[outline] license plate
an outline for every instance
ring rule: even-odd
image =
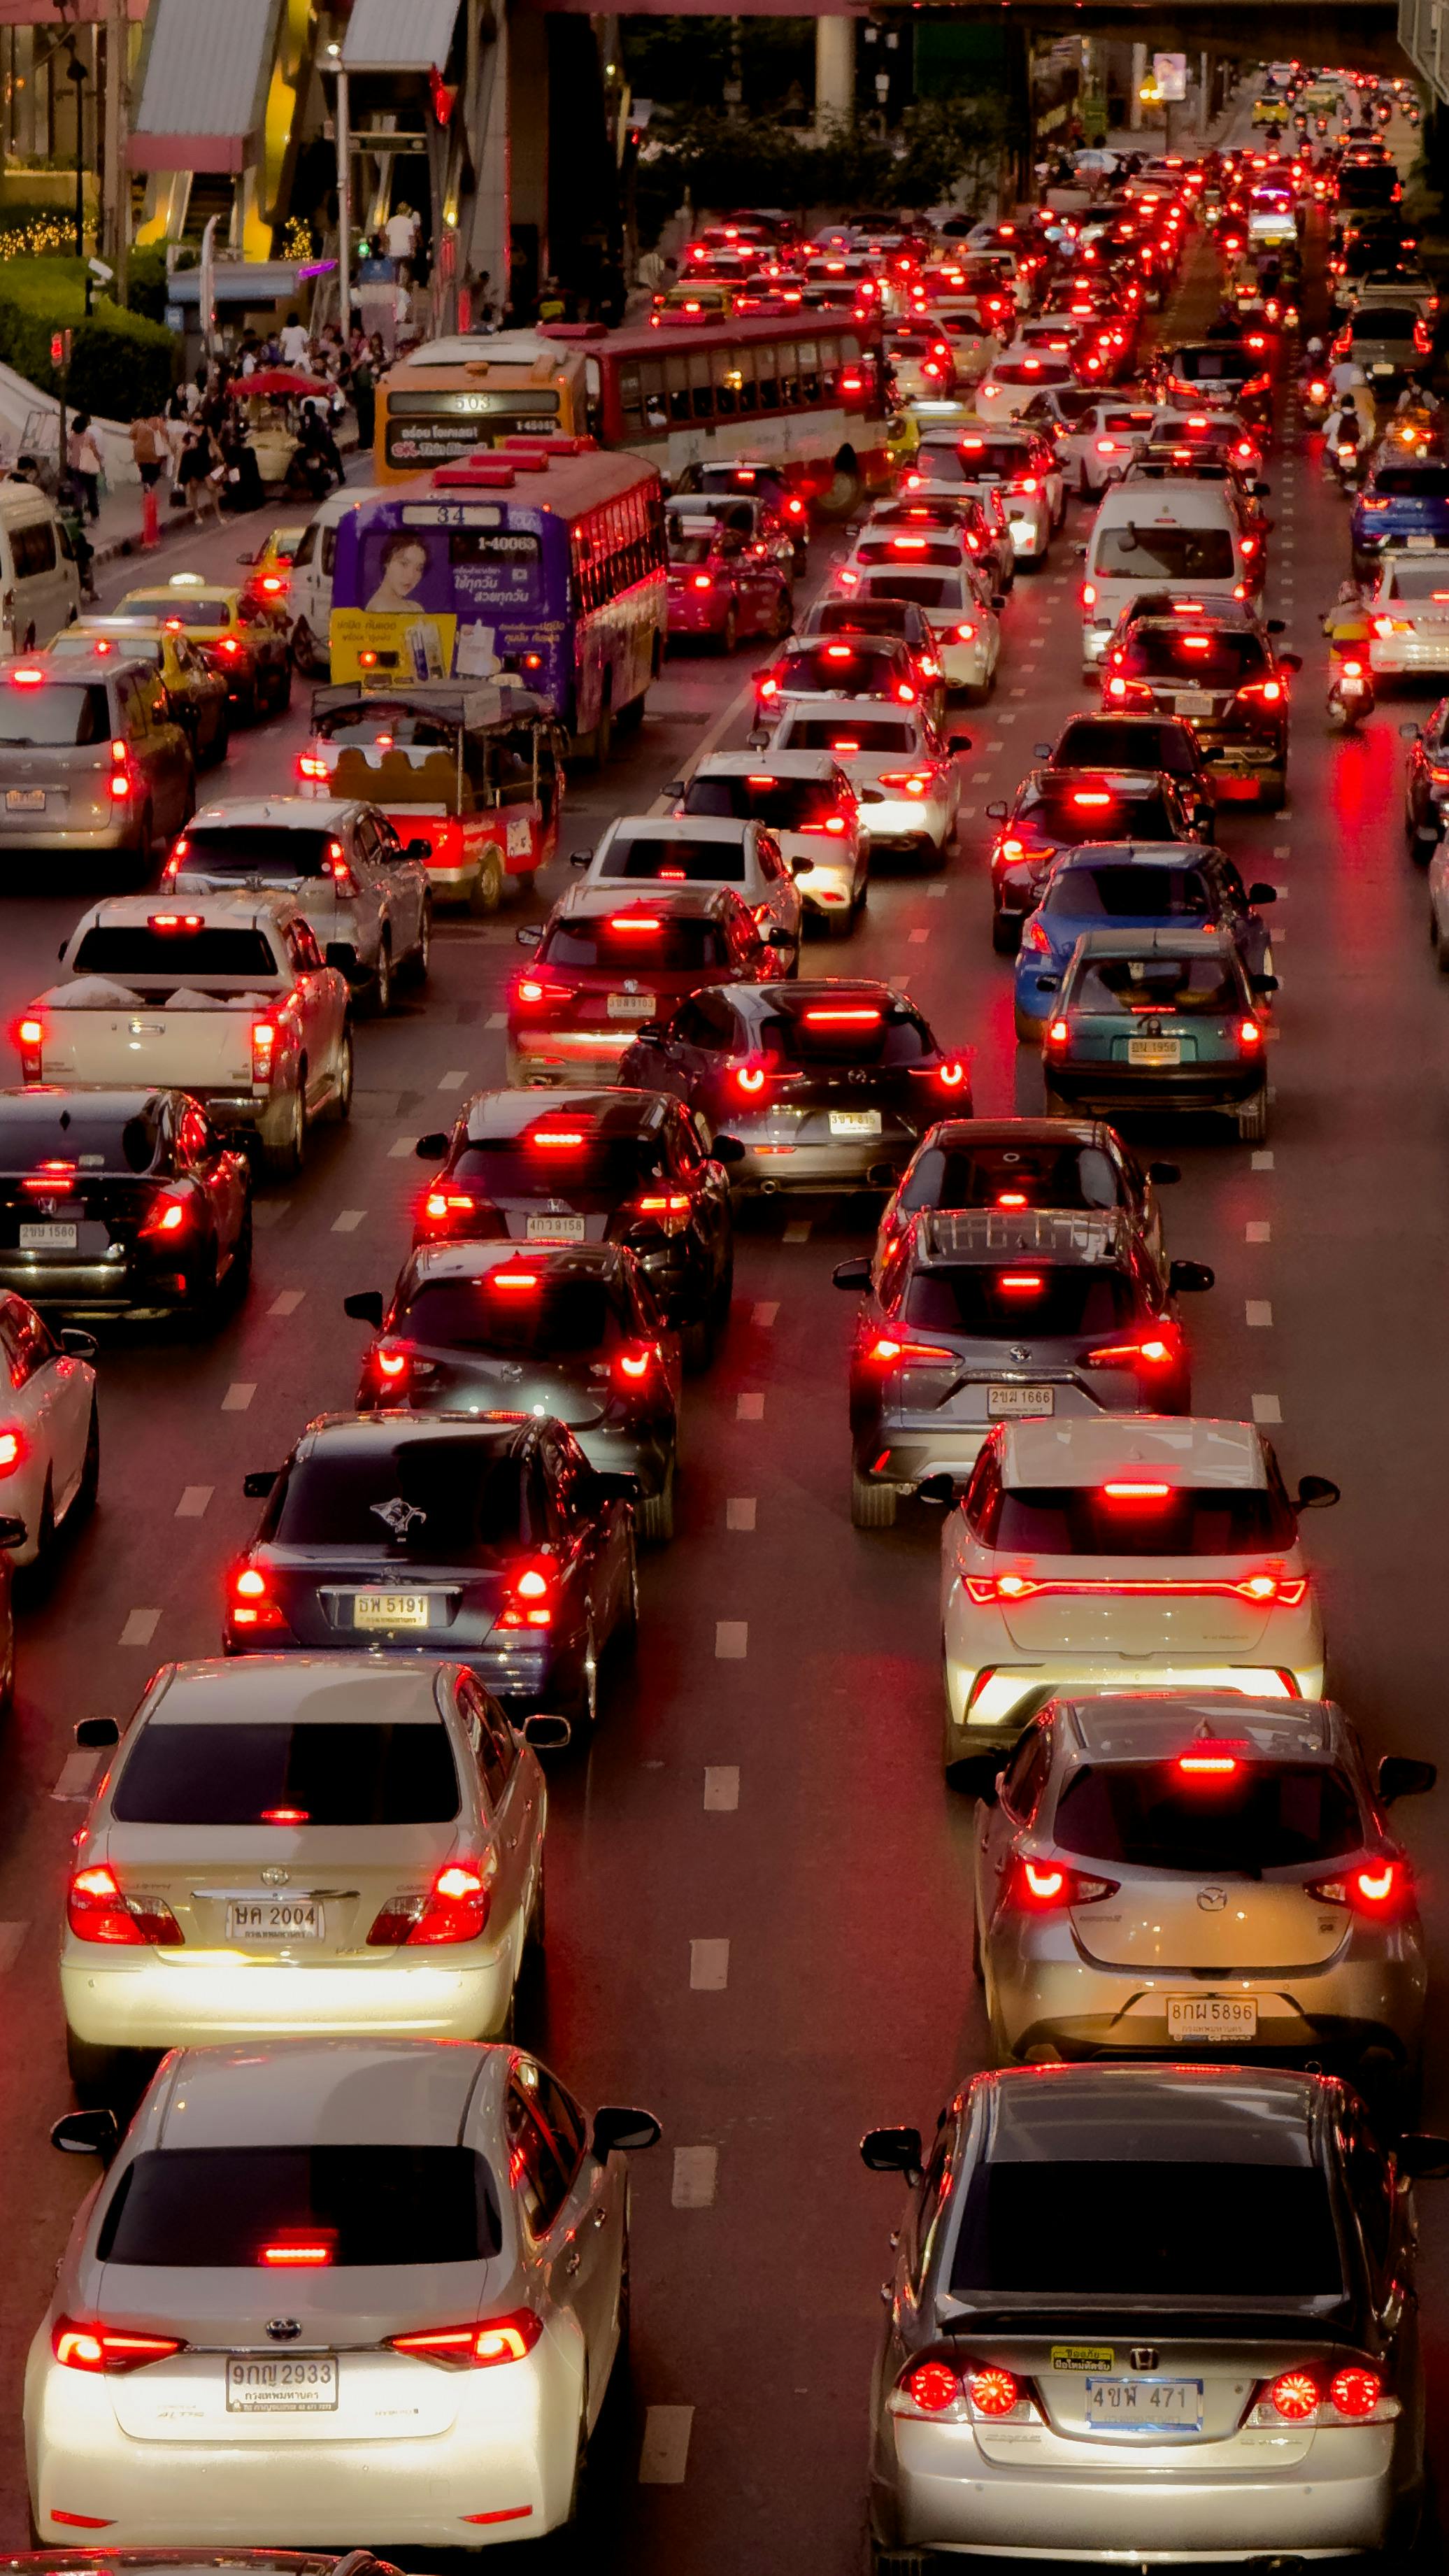
[[[320,1941],[324,1934],[324,1916],[321,1907],[311,1900],[264,1899],[230,1902],[227,1909],[226,1940],[289,1943],[296,1941]]]
[[[1141,1037],[1128,1039],[1128,1062],[1135,1065],[1159,1067],[1178,1065],[1181,1059],[1181,1041],[1176,1038],[1151,1038]]]
[[[1404,540],[1407,550],[1418,551],[1434,551],[1436,542],[1432,535],[1424,534],[1411,534]]]
[[[580,1215],[529,1214],[526,1223],[527,1240],[538,1242],[582,1242],[585,1238],[585,1218]]]
[[[315,2411],[335,2411],[338,2403],[338,2361],[334,2353],[283,2356],[232,2356],[227,2361],[226,2402],[228,2411],[255,2413]]]
[[[1054,1388],[1050,1386],[993,1385],[988,1388],[988,1415],[993,1418],[1039,1418],[1051,1416],[1054,1411]]]
[[[1191,1994],[1166,1997],[1168,2038],[1177,2043],[1224,2045],[1256,2040],[1258,2025],[1258,2002],[1256,1997],[1227,1997]]]
[[[1085,2385],[1085,2415],[1089,2428],[1171,2435],[1202,2430],[1203,2383],[1198,2380],[1155,2378],[1098,2378],[1088,2375]]]
[[[360,1629],[427,1628],[430,1618],[429,1597],[424,1594],[401,1592],[356,1593],[353,1598],[353,1625]]]
[[[77,1246],[77,1227],[75,1223],[51,1222],[22,1222],[19,1227],[19,1246],[20,1250],[49,1251],[75,1250]]]
[[[29,790],[11,789],[6,791],[6,807],[8,812],[39,812],[44,810],[46,793],[42,790]]]
[[[1214,702],[1210,695],[1200,692],[1179,692],[1175,701],[1177,714],[1187,717],[1207,717],[1212,715]]]
[[[646,1020],[653,1015],[655,1004],[653,995],[648,993],[632,994],[611,992],[607,998],[607,1014],[611,1019]]]
[[[881,1134],[881,1114],[877,1109],[831,1111],[828,1116],[831,1136],[846,1137],[875,1137]]]

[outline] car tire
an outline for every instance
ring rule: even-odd
[[[93,1396],[89,1417],[86,1444],[79,1482],[67,1514],[68,1523],[83,1521],[94,1510],[98,1493],[100,1466],[100,1441],[98,1407]]]
[[[1019,949],[1021,932],[1021,917],[997,909],[993,912],[991,936],[993,950],[997,955],[1014,956]]]
[[[296,671],[305,678],[312,678],[318,670],[318,659],[314,637],[305,619],[298,619],[293,629],[290,646],[291,655]]]
[[[1266,1141],[1269,1129],[1269,1109],[1266,1079],[1252,1100],[1236,1112],[1236,1123],[1239,1140],[1246,1143],[1260,1144]]]
[[[682,1324],[680,1332],[681,1346],[684,1368],[687,1374],[696,1375],[707,1369],[714,1355],[715,1329],[711,1313]]]
[[[121,2080],[127,2054],[124,2050],[81,2041],[67,2028],[66,2037],[66,2058],[72,2085],[78,2099],[85,2104],[109,2104],[121,2089]]]
[[[639,1536],[647,1544],[667,1544],[673,1539],[675,1528],[675,1490],[676,1474],[675,1459],[671,1456],[664,1480],[657,1493],[642,1497],[636,1508],[636,1524]]]
[[[496,846],[490,845],[481,855],[478,876],[468,898],[469,911],[475,916],[487,916],[496,912],[501,902],[504,883],[502,860]]]
[[[733,1242],[710,1299],[709,1320],[714,1333],[721,1334],[727,1330],[734,1295],[734,1263]]]
[[[894,1526],[897,1520],[899,1496],[896,1485],[869,1481],[852,1466],[851,1487],[851,1525],[858,1529],[880,1529]]]
[[[374,1016],[382,1018],[391,1014],[394,1004],[393,966],[389,936],[385,932],[380,939],[370,992],[370,1007]]]
[[[721,656],[727,658],[734,654],[738,641],[738,620],[733,602],[727,611],[725,620],[717,639],[717,649]]]
[[[639,1635],[640,1609],[637,1534],[637,1504],[631,1529],[628,1571],[624,1602],[617,1615],[609,1643],[621,1657],[628,1658],[636,1649]]]
[[[538,1878],[524,1938],[524,1953],[541,1962],[546,1952],[547,1940],[546,1911],[546,1862],[541,1855]]]
[[[274,713],[285,713],[290,707],[292,692],[292,670],[289,658],[278,665],[278,673],[271,692],[271,706]]]
[[[770,639],[781,643],[791,632],[794,620],[794,614],[792,594],[787,590],[783,590],[778,603],[774,620],[769,632]]]
[[[345,1124],[350,1117],[355,1079],[355,1055],[350,1025],[344,1028],[338,1088],[330,1105],[330,1114],[335,1124]]]
[[[1072,1112],[1069,1105],[1048,1079],[1044,1079],[1044,1112],[1047,1117],[1060,1118],[1070,1116]]]
[[[399,976],[420,985],[426,984],[429,976],[433,923],[431,901],[426,899],[422,907],[417,942],[398,970]]]
[[[307,1114],[304,1090],[300,1081],[294,1095],[292,1115],[288,1131],[280,1143],[266,1145],[263,1149],[264,1166],[276,1177],[286,1179],[295,1178],[301,1171],[306,1155],[307,1133]]]
[[[144,810],[139,824],[136,839],[126,853],[128,868],[136,887],[145,887],[153,870],[155,834],[153,809],[148,805]]]
[[[223,1284],[224,1292],[229,1302],[239,1306],[249,1290],[253,1263],[253,1228],[252,1209],[249,1199],[243,1218],[242,1231],[227,1269]]]
[[[1014,1010],[1014,1028],[1016,1041],[1019,1046],[1040,1048],[1042,1033],[1042,1021],[1033,1018],[1018,1006]]]

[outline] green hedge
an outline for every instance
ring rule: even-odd
[[[161,411],[180,373],[182,350],[179,337],[156,323],[102,300],[90,319],[72,325],[72,355],[66,391],[70,406],[123,422]],[[5,297],[0,267],[0,359],[49,394],[59,391],[58,376],[50,361],[51,331],[64,326]]]

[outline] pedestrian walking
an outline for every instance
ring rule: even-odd
[[[351,393],[357,423],[359,447],[365,452],[370,451],[374,442],[376,409],[375,372],[365,349],[353,366],[351,376]]]
[[[87,412],[76,413],[67,437],[67,468],[80,493],[84,509],[91,522],[95,523],[99,515],[99,485],[104,463],[91,427],[91,417]]]
[[[153,489],[159,481],[169,459],[168,423],[160,413],[135,420],[131,425],[130,434],[133,456],[144,488]]]

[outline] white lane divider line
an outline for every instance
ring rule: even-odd
[[[811,1219],[791,1221],[784,1227],[782,1241],[787,1244],[795,1244],[807,1242],[810,1238],[811,1230]]]
[[[239,1412],[249,1409],[257,1389],[254,1382],[232,1382],[222,1400],[221,1409],[228,1412]]]
[[[439,1079],[436,1087],[441,1091],[454,1091],[463,1088],[468,1079],[467,1069],[446,1071]]]
[[[507,1014],[503,1011],[495,1011],[489,1015],[484,1024],[486,1030],[495,1031],[505,1028],[507,1024]]]
[[[1251,1399],[1254,1424],[1265,1426],[1281,1425],[1283,1419],[1280,1398],[1271,1394],[1254,1394]]]
[[[1245,1240],[1251,1244],[1263,1244],[1271,1241],[1271,1229],[1268,1221],[1256,1220],[1247,1222],[1245,1230]]]
[[[744,1421],[760,1421],[764,1418],[765,1400],[763,1392],[742,1392],[737,1399],[737,1419]]]
[[[0,1972],[11,1968],[15,1963],[29,1927],[25,1922],[0,1922]]]
[[[974,820],[978,809],[972,804],[962,803],[958,809],[958,820]],[[927,891],[936,892],[938,888],[932,887]]]
[[[388,1159],[401,1159],[413,1157],[415,1151],[415,1137],[410,1133],[394,1140],[388,1151]]]
[[[1275,859],[1285,859],[1291,855],[1291,845],[1287,844],[1274,845],[1272,854]]]
[[[694,2410],[693,2406],[653,2405],[647,2409],[639,2466],[639,2482],[653,2485],[684,2483]]]
[[[943,881],[929,884],[925,891],[928,899],[941,899],[946,895],[947,887]]]
[[[1254,1151],[1251,1157],[1251,1168],[1256,1171],[1271,1171],[1275,1169],[1273,1149],[1262,1149]]]
[[[367,1210],[348,1209],[341,1212],[333,1222],[331,1231],[336,1234],[348,1234],[356,1231],[366,1219]]]
[[[288,1317],[297,1312],[305,1297],[305,1289],[287,1289],[278,1294],[268,1311],[271,1316],[280,1317]]]
[[[1265,1300],[1247,1299],[1245,1303],[1245,1321],[1248,1328],[1271,1328],[1273,1321],[1272,1304]]]
[[[693,1991],[720,1992],[726,1989],[728,1981],[730,1943],[727,1938],[691,1939],[690,1946],[690,1986]]]
[[[748,1623],[741,1621],[716,1621],[716,1658],[724,1660],[741,1660],[746,1658],[748,1650]]]
[[[67,1758],[51,1795],[53,1799],[60,1801],[77,1801],[87,1799],[95,1777],[100,1757],[96,1749],[79,1748]]]
[[[755,1303],[752,1310],[752,1320],[757,1327],[768,1329],[774,1325],[779,1311],[779,1301],[766,1300]]]
[[[175,1508],[174,1518],[198,1519],[205,1514],[214,1493],[214,1488],[208,1484],[185,1487]]]
[[[757,1498],[751,1497],[728,1497],[726,1511],[726,1526],[728,1530],[754,1532],[756,1524]]]
[[[739,1804],[739,1767],[735,1765],[705,1766],[703,1805],[705,1812],[720,1813],[736,1812]]]
[[[712,2206],[716,2197],[718,2150],[713,2146],[676,2147],[673,2159],[672,2206],[682,2209],[700,2209]]]
[[[148,1646],[153,1639],[161,1614],[159,1608],[134,1609],[128,1616],[119,1639],[121,1646]]]
[[[909,934],[909,944],[925,944],[930,936],[929,932],[923,927],[912,928]]]

